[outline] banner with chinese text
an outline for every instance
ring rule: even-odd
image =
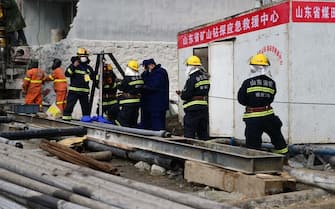
[[[335,22],[335,2],[321,2],[299,1],[293,1],[292,4],[292,21],[295,22]]]
[[[271,7],[259,10],[243,15],[230,19],[219,22],[189,31],[178,35],[178,48],[183,48],[201,44],[208,43],[213,41],[236,36],[242,34],[259,30],[287,23],[289,22],[289,2],[285,2]]]

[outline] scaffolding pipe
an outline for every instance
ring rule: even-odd
[[[10,140],[18,140],[36,138],[45,138],[59,136],[73,136],[71,135],[82,136],[88,133],[87,132],[86,128],[79,126],[78,127],[62,128],[57,128],[39,129],[11,132],[2,132],[0,133],[0,137],[2,137],[6,138]]]

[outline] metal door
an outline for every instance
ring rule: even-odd
[[[233,136],[234,120],[234,112],[233,97],[234,93],[233,84],[233,54],[234,46],[233,41],[226,41],[220,42],[213,43],[209,45],[209,66],[210,80],[211,86],[209,94],[209,129],[211,137],[229,137]]]

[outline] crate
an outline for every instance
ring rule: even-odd
[[[18,105],[14,105],[14,110],[12,110],[16,113],[21,113],[34,114],[38,112],[39,112],[39,105],[35,104],[20,104]]]

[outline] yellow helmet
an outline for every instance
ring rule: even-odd
[[[78,56],[88,56],[88,51],[84,48],[78,48],[77,53]]]
[[[111,64],[106,64],[105,67],[106,65],[106,70],[110,71],[114,69],[113,68]]]
[[[186,61],[186,65],[200,66],[202,65],[201,62],[200,58],[197,56],[193,56],[195,55],[188,57]]]
[[[139,63],[135,60],[130,60],[127,65],[128,67],[135,71],[138,71],[139,69]]]
[[[252,57],[251,57],[250,61],[250,65],[258,65],[269,66],[270,64],[269,60],[268,59],[265,54],[260,54],[262,53],[258,54],[257,54]]]

